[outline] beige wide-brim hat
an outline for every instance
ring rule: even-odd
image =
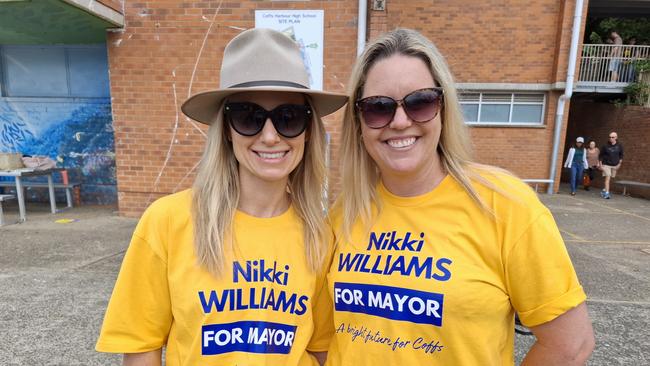
[[[220,89],[204,92],[194,95],[184,102],[181,108],[184,114],[197,121],[210,125],[215,119],[223,100],[230,95],[243,92],[262,91],[295,92],[309,95],[315,112],[321,117],[333,113],[344,105],[349,100],[345,94],[327,92],[309,89],[309,77],[302,58],[298,44],[282,33],[271,29],[257,28],[244,31],[231,40],[225,48],[220,75]]]

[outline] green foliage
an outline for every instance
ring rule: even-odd
[[[650,72],[650,59],[645,59],[641,60],[638,60],[634,61],[634,67],[637,73],[645,73]]]
[[[644,105],[649,106],[650,100],[650,84],[642,82],[635,82],[630,84],[624,88],[624,92],[628,94],[626,104],[643,106]]]
[[[590,43],[595,44],[600,44],[604,43],[602,37],[596,32],[591,32],[589,39]]]
[[[646,18],[634,18],[630,19],[622,18],[605,18],[599,23],[595,32],[605,38],[607,38],[612,30],[617,30],[620,36],[626,41],[634,36],[637,40],[637,44],[644,42],[650,42],[650,19]]]

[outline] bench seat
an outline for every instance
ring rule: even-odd
[[[639,182],[635,181],[623,180],[619,180],[621,181],[614,181],[614,184],[622,185],[623,187],[623,195],[626,195],[626,190],[627,186],[632,186],[646,188],[650,188],[650,183]]]
[[[68,184],[58,183],[53,184],[55,189],[66,189],[66,195],[67,207],[69,208],[73,207],[72,201],[72,191],[75,187],[79,187],[82,183],[74,182],[69,182]],[[44,182],[33,182],[22,180],[23,187],[38,188],[49,188],[48,183]],[[15,182],[11,181],[0,181],[0,187],[10,187],[15,188]]]

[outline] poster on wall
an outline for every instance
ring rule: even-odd
[[[324,10],[255,10],[255,28],[270,28],[284,33],[298,43],[300,47],[304,62],[309,74],[310,88],[319,90],[323,90],[323,54]]]

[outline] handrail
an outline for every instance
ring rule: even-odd
[[[636,71],[634,67],[634,61],[641,60],[650,59],[650,46],[644,45],[621,45],[599,44],[583,44],[580,68],[580,73],[578,79],[579,82],[604,82],[609,83],[613,82],[622,83],[627,83],[636,81]],[[615,76],[612,71],[617,71]]]

